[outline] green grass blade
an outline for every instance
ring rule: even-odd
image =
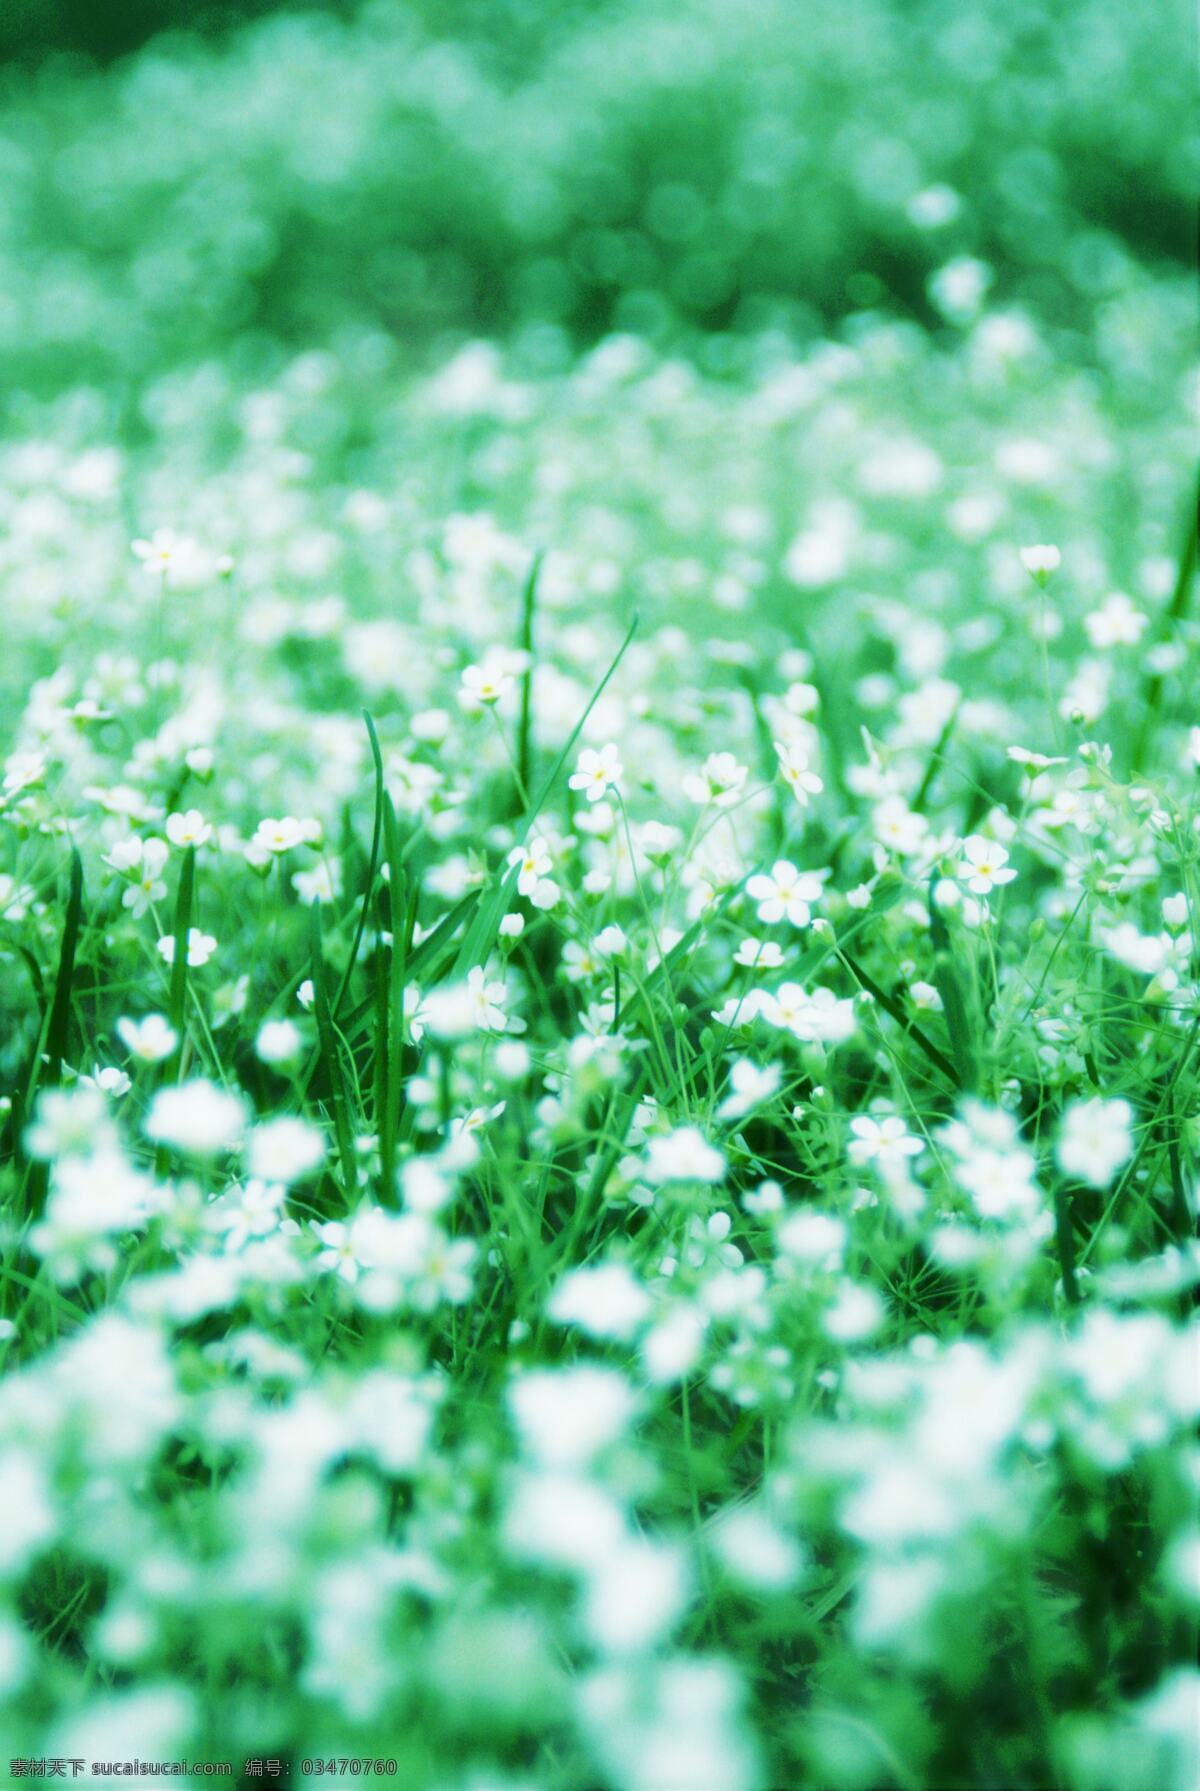
[[[858,982],[901,1028],[921,1050],[932,1064],[956,1087],[962,1086],[960,1072],[904,1010],[901,1004],[891,995],[845,950],[840,950],[838,954],[844,964]]]
[[[544,555],[540,550],[535,555],[523,590],[520,646],[527,658],[521,681],[521,692],[517,742],[517,767],[521,788],[527,791],[530,786],[532,751],[532,702],[534,667],[534,627],[537,591]]]
[[[357,1169],[348,1111],[348,1102],[342,1064],[328,995],[322,933],[321,904],[315,901],[309,908],[314,1004],[318,1034],[320,1058],[324,1063],[329,1084],[337,1149],[347,1198],[353,1199],[357,1191]]]
[[[941,996],[959,1085],[967,1093],[975,1090],[978,1072],[967,1001],[959,966],[954,955],[948,928],[935,899],[935,889],[939,880],[936,875],[930,878],[928,907],[934,956],[934,982]]]
[[[83,890],[82,864],[77,848],[71,848],[68,897],[54,995],[47,1026],[44,1070],[39,1079],[35,1065],[34,1083],[27,1106],[32,1107],[32,1096],[39,1082],[52,1086],[58,1084],[67,1050],[72,986],[82,920]]]
[[[454,976],[461,976],[470,968],[486,962],[493,949],[500,921],[510,905],[519,875],[519,866],[512,866],[493,883],[460,950],[454,965]],[[635,615],[624,638],[537,795],[523,815],[518,829],[522,837],[527,837],[528,831],[550,795],[579,738],[596,703],[616,671],[637,630],[639,620]]]
[[[383,827],[385,791],[383,761],[376,728],[369,711],[364,710],[363,715],[369,737],[374,768],[375,790],[372,840],[358,921],[345,968],[332,1008],[335,1023],[341,1010],[361,947],[380,861]]]
[[[188,946],[194,902],[195,872],[195,846],[189,845],[185,850],[179,876],[174,913],[174,951],[169,990],[168,1017],[177,1037],[176,1057],[181,1069],[183,1060],[188,966]]]

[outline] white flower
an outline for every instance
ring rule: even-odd
[[[178,1036],[162,1014],[152,1013],[139,1020],[123,1017],[117,1020],[116,1031],[132,1056],[146,1063],[160,1062],[170,1056],[178,1044]]]
[[[646,1179],[657,1185],[676,1181],[716,1183],[724,1178],[726,1171],[725,1159],[720,1151],[709,1143],[695,1126],[683,1126],[665,1135],[651,1138],[647,1148]]]
[[[459,697],[460,705],[467,710],[476,710],[482,707],[495,705],[513,685],[513,679],[504,656],[489,653],[482,664],[466,666],[462,674]]]
[[[626,1266],[618,1262],[608,1262],[596,1266],[572,1270],[560,1282],[547,1304],[547,1313],[557,1324],[574,1324],[593,1337],[627,1341],[651,1311],[651,1302],[646,1290]]]
[[[315,1001],[315,988],[311,978],[304,978],[296,989],[296,999],[301,1008],[307,1011],[312,1009]]]
[[[1058,569],[1061,563],[1061,553],[1057,546],[1046,544],[1026,546],[1020,550],[1020,559],[1027,572],[1040,584],[1045,584],[1050,576]]]
[[[255,855],[278,856],[301,845],[315,843],[320,837],[320,825],[313,821],[303,821],[291,816],[279,818],[268,817],[258,823],[252,840],[247,850]]]
[[[762,997],[760,1011],[768,1024],[790,1032],[803,1042],[839,1043],[850,1037],[856,1029],[854,1002],[849,998],[838,998],[828,988],[817,987],[810,996],[798,983],[784,983],[774,994]]]
[[[720,808],[731,806],[738,801],[748,775],[748,768],[738,762],[734,755],[728,752],[716,752],[708,756],[699,773],[686,774],[682,781],[683,793],[692,801],[702,806],[711,803]]]
[[[552,860],[545,842],[540,836],[532,835],[522,847],[516,847],[508,855],[508,865],[519,866],[517,885],[518,895],[532,898],[540,880],[547,877],[552,868]]]
[[[783,962],[783,954],[779,945],[773,941],[763,941],[748,935],[739,944],[734,954],[734,963],[744,967],[767,969],[781,968]]]
[[[1008,759],[1025,767],[1031,776],[1052,766],[1068,763],[1064,757],[1049,757],[1026,748],[1013,745],[1006,749]]]
[[[735,1060],[730,1069],[730,1091],[717,1110],[717,1117],[725,1120],[743,1117],[772,1098],[780,1086],[782,1073],[777,1063],[760,1068],[747,1058]]]
[[[131,840],[114,849],[109,861],[133,879],[123,893],[122,903],[136,918],[144,915],[152,904],[165,899],[167,892],[166,885],[161,876],[169,854],[169,848],[164,840],[153,837],[145,841]]]
[[[1161,908],[1165,924],[1172,929],[1177,930],[1186,926],[1189,918],[1188,897],[1184,894],[1180,893],[1163,898]]]
[[[29,1154],[45,1160],[68,1155],[89,1156],[97,1144],[112,1136],[101,1092],[96,1088],[83,1084],[68,1090],[46,1089],[39,1095],[35,1119],[26,1131],[24,1143]]]
[[[412,1016],[409,1023],[414,1040],[419,1039],[413,1024],[419,1011],[422,1030],[427,1029],[434,1037],[445,1040],[461,1039],[470,1035],[478,1023],[478,1004],[475,992],[467,982],[439,985],[422,996],[418,990]],[[405,1004],[408,1014],[408,991],[406,991]],[[482,970],[474,973],[482,978]]]
[[[291,877],[291,882],[301,903],[307,907],[321,902],[327,904],[335,901],[340,891],[340,865],[338,860],[327,861],[323,859],[309,869],[295,872]]]
[[[199,928],[191,927],[188,932],[187,963],[190,968],[198,968],[206,964],[217,949],[217,940],[213,936],[205,934]],[[177,940],[171,935],[162,935],[157,942],[157,951],[168,965],[174,965]]]
[[[294,1061],[299,1055],[303,1046],[303,1038],[299,1027],[291,1020],[284,1018],[265,1021],[260,1028],[255,1043],[256,1054],[262,1062],[272,1065],[283,1065]]]
[[[848,1239],[848,1230],[844,1220],[810,1208],[802,1208],[792,1212],[780,1223],[776,1235],[780,1249],[795,1261],[809,1263],[829,1271],[840,1270]]]
[[[682,842],[680,829],[672,825],[652,820],[645,823],[641,830],[641,842],[646,855],[657,864],[665,864],[678,849]]]
[[[785,920],[801,930],[811,921],[811,905],[820,899],[824,879],[819,873],[801,872],[788,861],[777,861],[769,874],[757,874],[748,879],[746,886],[747,894],[757,903],[758,919],[766,925]]]
[[[168,1145],[192,1155],[215,1156],[231,1148],[240,1140],[246,1124],[247,1110],[242,1098],[203,1078],[198,1078],[175,1087],[164,1088],[155,1095],[143,1129],[152,1142]]]
[[[504,916],[499,923],[498,934],[500,938],[514,941],[522,936],[525,928],[525,916],[517,911]]]
[[[1122,592],[1113,592],[1105,600],[1101,607],[1085,616],[1084,623],[1091,645],[1101,650],[1120,645],[1136,645],[1148,624],[1148,617],[1136,608],[1128,595]]]
[[[593,939],[592,950],[600,958],[609,959],[623,957],[626,953],[628,944],[625,933],[619,926],[612,924],[604,928]]]
[[[169,843],[177,847],[201,846],[211,839],[213,830],[210,824],[206,822],[200,811],[192,809],[185,812],[176,812],[169,815],[166,822],[166,832]]]
[[[963,255],[955,257],[929,276],[926,286],[931,300],[948,320],[957,323],[966,323],[976,315],[992,282],[993,274],[989,265],[973,257]]]
[[[319,1130],[301,1118],[287,1115],[274,1118],[255,1126],[249,1136],[246,1155],[252,1175],[267,1181],[289,1186],[311,1174],[319,1167],[325,1156],[325,1141]]]
[[[253,1239],[267,1236],[277,1230],[282,1214],[285,1190],[282,1185],[251,1179],[243,1186],[232,1189],[207,1210],[208,1219],[222,1234],[225,1248],[236,1253]]]
[[[988,896],[995,887],[1007,884],[1016,878],[1016,872],[1007,866],[1008,852],[1002,845],[973,834],[965,840],[963,846],[963,861],[959,864],[958,874],[973,894]]]
[[[1134,1111],[1126,1100],[1096,1098],[1072,1103],[1065,1114],[1056,1149],[1057,1162],[1064,1173],[1096,1189],[1106,1188],[1133,1153],[1131,1129]]]
[[[580,753],[576,771],[569,779],[569,788],[584,791],[589,803],[595,803],[605,795],[610,786],[616,787],[623,773],[617,745],[610,741],[598,751],[586,748]]]
[[[96,1065],[91,1077],[81,1076],[80,1081],[97,1089],[115,1099],[121,1097],[128,1092],[132,1085],[131,1080],[127,1073],[119,1068],[110,1066],[104,1067]]]
[[[313,1222],[313,1231],[323,1247],[315,1258],[315,1266],[320,1273],[336,1273],[339,1278],[353,1285],[358,1279],[362,1266],[356,1253],[353,1229],[342,1221]]]
[[[582,1467],[625,1433],[636,1412],[636,1401],[627,1381],[614,1370],[589,1363],[566,1367],[525,1371],[508,1383],[507,1400],[525,1454],[539,1465],[552,1468]]]
[[[798,1544],[774,1524],[765,1511],[753,1505],[729,1507],[719,1514],[712,1530],[711,1543],[726,1572],[736,1580],[757,1590],[770,1592],[785,1589],[796,1581],[805,1566],[805,1558]]]
[[[824,787],[822,780],[811,771],[809,757],[802,747],[794,743],[775,741],[773,745],[778,759],[780,774],[788,785],[800,806],[807,807],[811,795],[821,792]]]
[[[8,757],[5,763],[4,789],[10,796],[38,784],[44,778],[47,767],[46,754],[38,752],[15,752]]]
[[[593,1645],[606,1654],[637,1658],[662,1641],[681,1615],[690,1589],[687,1558],[679,1546],[637,1535],[621,1543],[593,1566],[586,1588],[581,1611],[584,1627]]]
[[[849,1147],[849,1158],[856,1166],[876,1161],[885,1166],[900,1163],[921,1153],[925,1147],[922,1140],[910,1134],[901,1118],[892,1115],[878,1121],[869,1116],[857,1116],[851,1120],[850,1127],[853,1137]]]
[[[1149,976],[1158,975],[1167,967],[1177,943],[1166,933],[1142,935],[1133,922],[1126,921],[1113,928],[1102,930],[1101,938],[1107,950],[1122,964],[1140,974]]]
[[[478,1029],[490,1032],[502,1032],[506,1029],[507,1021],[504,1008],[507,993],[503,982],[487,981],[484,969],[480,966],[474,966],[468,974],[467,987],[474,1024]]]
[[[151,537],[135,539],[131,545],[131,551],[141,563],[144,572],[154,577],[167,578],[180,564],[196,558],[196,544],[188,538],[177,535],[173,530],[161,528],[154,531]]]
[[[873,811],[872,824],[874,835],[881,845],[903,856],[913,854],[921,850],[929,830],[929,824],[924,816],[909,809],[902,797],[891,796],[879,803]]]

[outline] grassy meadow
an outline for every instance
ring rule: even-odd
[[[192,12],[163,0],[119,18],[42,0],[0,31],[0,1774],[179,1764],[178,1780],[388,1777],[408,1791],[1192,1791],[1200,1774],[1200,1357],[1192,1312],[1200,1271],[1200,625],[1195,604],[1197,335],[1190,217],[1200,156],[1188,15],[1102,0],[736,0],[496,0]]]

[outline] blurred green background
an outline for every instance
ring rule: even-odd
[[[51,392],[84,380],[139,379],[179,360],[233,352],[251,366],[266,348],[380,326],[414,347],[475,334],[515,334],[531,357],[551,365],[607,331],[633,331],[661,341],[703,339],[714,366],[748,333],[782,329],[802,340],[848,312],[881,308],[951,328],[986,298],[1029,310],[1068,360],[1086,361],[1132,314],[1153,337],[1160,304],[1193,306],[1193,198],[1199,164],[1193,16],[1183,0],[851,0],[835,8],[789,0],[558,0],[379,1],[302,10],[142,0],[107,9],[79,0],[34,0],[4,13],[0,42],[0,372],[9,384]]]

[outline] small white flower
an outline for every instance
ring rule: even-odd
[[[299,1117],[282,1115],[255,1126],[248,1137],[247,1154],[251,1174],[265,1181],[289,1186],[311,1174],[319,1167],[325,1156],[325,1142],[320,1131]]]
[[[196,1156],[216,1156],[231,1148],[240,1140],[246,1124],[247,1110],[243,1099],[202,1077],[173,1087],[164,1088],[155,1095],[143,1129],[152,1142],[166,1144]]]
[[[652,1311],[650,1297],[630,1269],[621,1263],[613,1261],[570,1271],[558,1285],[547,1304],[548,1315],[557,1323],[576,1325],[590,1336],[621,1341],[628,1340]]]
[[[728,752],[718,752],[709,755],[699,772],[686,775],[682,781],[683,793],[692,801],[702,806],[712,803],[719,808],[731,806],[739,800],[748,775],[748,768],[738,762],[734,755]]]
[[[717,1110],[717,1117],[724,1120],[742,1118],[772,1098],[779,1088],[782,1075],[779,1065],[775,1064],[759,1067],[747,1058],[735,1060],[730,1069],[730,1091]]]
[[[1101,607],[1085,616],[1084,623],[1091,644],[1094,648],[1102,650],[1121,645],[1136,645],[1148,625],[1148,617],[1136,608],[1129,596],[1122,592],[1113,592],[1105,600]]]
[[[352,1285],[358,1280],[361,1268],[360,1262],[355,1250],[355,1242],[352,1228],[341,1221],[313,1222],[313,1231],[323,1247],[315,1259],[315,1266],[320,1273],[335,1273],[339,1278]]]
[[[1006,753],[1009,760],[1025,767],[1031,776],[1052,766],[1067,763],[1064,757],[1050,757],[1019,746],[1009,746]]]
[[[773,941],[763,941],[748,935],[739,944],[734,954],[734,962],[740,966],[763,969],[772,969],[781,967],[783,963],[783,953],[779,945]]]
[[[198,846],[205,844],[212,838],[213,830],[211,825],[207,823],[199,810],[193,809],[184,812],[176,812],[169,815],[166,822],[166,832],[169,843],[177,847]]]
[[[619,926],[612,924],[604,928],[595,937],[592,943],[592,950],[599,957],[604,959],[623,958],[628,950],[628,943],[625,933]]]
[[[822,791],[824,787],[822,780],[811,771],[808,754],[798,744],[775,741],[773,745],[778,759],[780,774],[801,807],[807,807],[811,796]]]
[[[187,963],[189,968],[202,967],[210,960],[217,948],[217,940],[213,936],[205,934],[199,928],[191,927],[188,932]],[[162,935],[157,942],[157,951],[168,965],[173,965],[175,960],[176,942],[174,935]]]
[[[145,1063],[160,1062],[170,1056],[178,1044],[178,1036],[162,1014],[152,1013],[139,1020],[124,1017],[117,1020],[117,1033],[132,1056]]]
[[[488,655],[482,664],[467,665],[462,674],[459,697],[460,705],[466,710],[495,706],[512,686],[514,681],[505,660],[497,655]]]
[[[540,880],[547,878],[552,868],[552,860],[545,842],[540,836],[532,835],[522,847],[516,847],[509,853],[507,862],[511,866],[518,866],[517,890],[520,896],[532,897]]]
[[[1189,917],[1189,909],[1187,895],[1180,893],[1163,898],[1161,908],[1165,924],[1175,931],[1187,925]]]
[[[169,853],[166,841],[153,837],[144,841],[130,840],[114,848],[109,861],[132,879],[123,893],[122,904],[136,918],[143,916],[153,904],[165,899],[167,891],[162,875]]]
[[[811,905],[820,899],[824,879],[820,873],[801,872],[788,861],[776,861],[769,874],[757,874],[748,879],[746,886],[747,894],[757,903],[758,919],[766,925],[785,920],[798,929],[807,928],[811,919]]]
[[[973,834],[965,840],[963,846],[963,861],[959,864],[958,874],[973,894],[988,896],[995,887],[1004,885],[1014,880],[1017,873],[1007,866],[1008,852],[1002,845]]]
[[[279,856],[301,845],[315,843],[320,837],[321,830],[318,823],[286,816],[281,818],[268,817],[259,822],[248,850],[260,855]]]
[[[708,1142],[698,1128],[684,1125],[664,1136],[656,1136],[649,1141],[645,1173],[647,1180],[656,1185],[681,1181],[713,1184],[725,1179],[726,1165],[723,1154]]]
[[[901,796],[889,796],[875,807],[872,817],[872,826],[875,837],[882,846],[903,856],[914,854],[921,850],[929,831],[929,824],[924,816],[911,810]]]
[[[255,1046],[256,1054],[262,1062],[271,1065],[285,1065],[294,1061],[299,1055],[303,1047],[303,1038],[299,1027],[291,1020],[283,1018],[265,1021],[259,1029]]]
[[[883,1166],[901,1163],[906,1159],[920,1154],[924,1148],[923,1141],[909,1133],[900,1117],[892,1115],[878,1121],[869,1116],[857,1116],[851,1120],[850,1127],[853,1137],[849,1147],[850,1160],[857,1165],[878,1161]]]
[[[503,982],[487,980],[484,969],[480,966],[474,966],[468,974],[467,985],[474,1025],[481,1030],[491,1032],[502,1032],[506,1029],[507,1021],[504,1009],[507,993]]]
[[[110,1066],[104,1067],[97,1065],[91,1077],[81,1076],[80,1082],[95,1087],[115,1100],[126,1094],[133,1084],[127,1073],[119,1068]]]
[[[1057,1160],[1064,1173],[1098,1189],[1107,1187],[1133,1153],[1132,1132],[1133,1110],[1125,1099],[1096,1098],[1073,1102],[1065,1114],[1056,1149]]]
[[[131,552],[141,563],[144,572],[153,577],[167,578],[181,563],[194,557],[196,552],[195,543],[167,528],[161,528],[154,531],[150,539],[138,538],[131,543]]]
[[[580,753],[576,772],[569,778],[569,788],[584,791],[589,804],[598,802],[606,793],[610,786],[617,787],[624,772],[617,745],[610,741],[599,750],[585,749]]]
[[[1020,559],[1027,572],[1040,584],[1044,585],[1061,564],[1061,553],[1057,546],[1046,544],[1037,544],[1020,548]]]

